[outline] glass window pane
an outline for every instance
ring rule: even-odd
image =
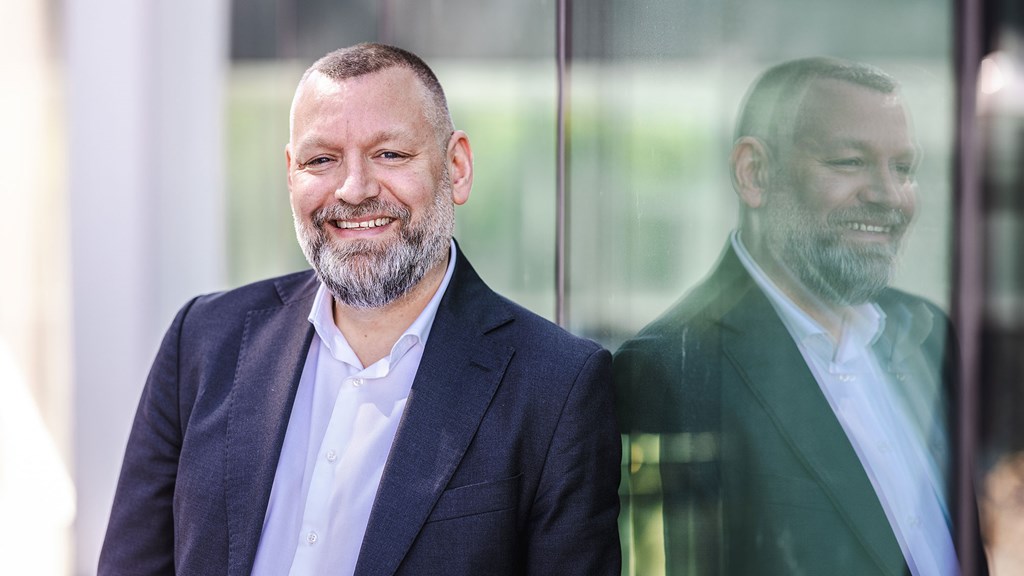
[[[953,573],[955,560],[954,431],[949,423],[955,353],[949,328],[955,83],[952,72],[952,2],[933,0],[895,4],[880,1],[636,2],[608,0],[573,4],[569,177],[570,234],[568,307],[570,327],[614,349],[625,449],[622,528],[629,574]]]

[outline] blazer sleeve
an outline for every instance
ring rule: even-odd
[[[579,372],[565,403],[552,439],[532,509],[526,564],[526,574],[595,575],[620,575],[621,557],[617,520],[619,510],[618,487],[620,475],[621,441],[616,427],[611,376],[611,356],[606,350],[598,349],[591,354]]]
[[[193,300],[179,312],[164,337],[148,377],[133,423],[99,560],[98,576],[174,575],[174,539],[173,502],[183,430],[179,398],[179,353],[182,325]]]

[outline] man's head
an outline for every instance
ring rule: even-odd
[[[855,304],[871,300],[890,283],[901,241],[913,215],[916,191],[914,175],[919,155],[911,135],[910,123],[894,79],[870,66],[823,58],[787,62],[764,73],[749,91],[740,116],[732,158],[734,188],[740,196],[742,239],[761,266],[791,296],[810,297],[829,305]]]
[[[453,129],[442,88],[433,72],[417,56],[397,48],[376,44],[362,44],[330,53],[316,62],[301,78],[291,109],[289,142],[286,148],[289,190],[298,239],[307,259],[338,301],[351,307],[381,308],[406,295],[429,273],[444,268],[454,225],[454,205],[467,201],[472,181],[472,157],[467,135]]]

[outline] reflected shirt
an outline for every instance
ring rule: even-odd
[[[316,329],[300,379],[276,472],[254,565],[252,576],[310,576],[324,574],[349,575],[353,574],[379,483],[439,304],[453,274],[456,248],[452,241],[445,276],[429,303],[393,346],[389,355],[364,368],[333,319],[333,297],[321,282],[308,319]]]
[[[894,383],[886,376],[872,347],[883,331],[887,315],[875,304],[867,303],[849,307],[844,316],[839,342],[835,342],[825,329],[788,298],[759,267],[744,246],[737,230],[731,237],[731,243],[742,264],[768,299],[791,335],[852,445],[880,501],[912,575],[951,575],[959,573],[944,495],[945,484],[940,467],[928,449],[929,438],[920,431]],[[924,383],[900,382],[905,387]]]

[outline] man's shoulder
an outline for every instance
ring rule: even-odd
[[[900,289],[889,287],[882,291],[877,300],[880,307],[884,310],[901,307],[915,308],[925,310],[938,317],[948,319],[948,316],[944,310],[934,302],[925,297],[909,293]]]
[[[917,342],[927,351],[934,354],[945,354],[956,347],[956,336],[952,321],[944,310],[929,299],[892,288],[887,288],[879,296],[876,302],[885,315],[885,333],[898,342]]]
[[[226,290],[199,295],[185,304],[179,312],[179,317],[182,323],[201,324],[203,328],[225,329],[242,324],[250,311],[290,305],[310,306],[318,285],[315,274],[310,270],[306,270],[257,281]]]
[[[621,351],[652,346],[664,351],[666,343],[670,343],[672,348],[679,349],[684,339],[693,344],[709,338],[717,338],[718,331],[722,329],[727,318],[735,319],[743,317],[767,301],[748,274],[741,268],[734,254],[727,251],[713,270],[703,279],[623,345]]]
[[[545,353],[554,355],[573,352],[588,355],[600,349],[600,345],[589,339],[572,333],[548,319],[527,309],[515,302],[503,296],[496,294],[496,296],[508,310],[515,321],[513,325],[516,333],[520,335],[524,345],[532,346]]]
[[[518,354],[526,354],[535,358],[544,357],[567,359],[571,357],[585,358],[602,349],[600,345],[586,338],[573,334],[549,320],[491,289],[478,275],[464,255],[460,253],[455,275],[439,311],[436,322],[452,322],[460,326],[482,331],[503,344],[515,348]]]
[[[705,419],[717,416],[716,401],[725,332],[732,329],[731,323],[743,323],[754,317],[756,309],[768,304],[749,276],[742,270],[734,254],[728,250],[711,273],[635,335],[623,343],[615,353],[613,367],[618,417],[622,429],[636,431],[659,431],[682,430],[682,423],[691,428],[712,427]]]
[[[195,298],[195,305],[214,308],[261,305],[271,306],[289,303],[302,298],[314,295],[318,284],[313,270],[305,270],[260,280],[229,289],[201,295]]]

